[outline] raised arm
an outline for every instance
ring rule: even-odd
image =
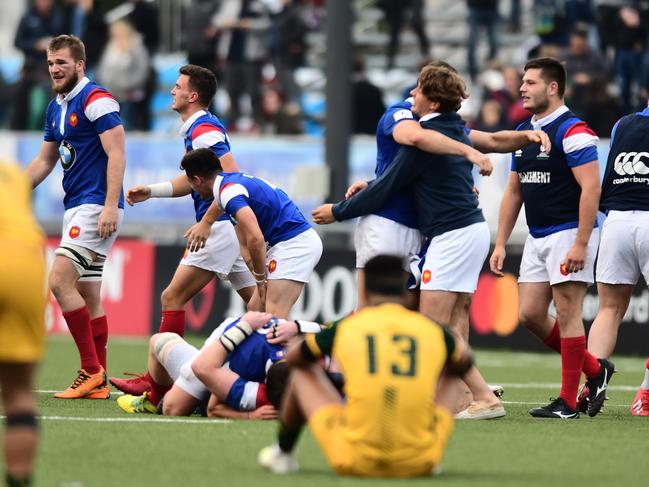
[[[51,172],[54,168],[59,158],[59,147],[58,143],[50,141],[43,141],[39,153],[29,164],[26,169],[26,174],[30,179],[33,188],[37,187]]]
[[[394,127],[392,134],[395,141],[402,145],[409,146],[413,146],[425,152],[463,157],[479,167],[481,174],[486,175],[490,174],[492,170],[492,166],[491,162],[487,156],[471,146],[450,138],[443,134],[431,129],[424,129],[417,121],[411,120],[403,120]]]
[[[342,221],[369,214],[382,208],[394,194],[414,181],[418,176],[422,169],[416,149],[408,147],[401,147],[395,158],[382,175],[369,183],[367,188],[361,191],[350,198],[332,205],[323,205],[312,212],[314,222],[320,224],[331,223],[335,220]]]
[[[483,152],[492,153],[506,153],[515,151],[531,144],[541,144],[545,153],[549,153],[551,147],[551,143],[549,138],[545,132],[541,130],[505,130],[492,133],[472,130],[469,135],[471,141],[475,148]]]

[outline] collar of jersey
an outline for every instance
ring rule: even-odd
[[[179,131],[182,136],[185,137],[193,123],[199,118],[207,113],[205,110],[199,110],[199,111],[195,113],[188,119],[185,122],[181,127]]]
[[[67,102],[73,98],[82,91],[81,90],[91,81],[87,77],[83,77],[77,84],[69,93],[64,96],[59,94],[56,98],[56,102],[60,105],[64,102]]]
[[[429,113],[420,118],[419,121],[420,123],[425,121],[430,120],[436,117],[441,115],[441,113],[437,112],[431,112],[433,113]]]
[[[534,129],[537,130],[553,122],[559,117],[570,110],[568,108],[566,105],[562,105],[553,112],[545,117],[541,119],[536,119],[536,115],[532,116],[531,123]]]

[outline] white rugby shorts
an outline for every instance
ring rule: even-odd
[[[410,272],[409,262],[414,259],[418,260],[422,240],[420,231],[406,226],[381,216],[375,215],[366,215],[358,219],[354,239],[356,254],[356,268],[363,269],[368,260],[376,256],[386,254],[404,257],[404,270]]]
[[[420,290],[425,291],[446,291],[462,293],[472,293],[476,290],[480,272],[489,252],[490,240],[490,232],[486,222],[478,222],[459,229],[446,232],[433,238],[430,243],[425,255],[421,275]]]
[[[551,285],[559,284],[565,282],[584,282],[590,284],[594,283],[594,264],[597,254],[599,239],[599,229],[593,229],[588,245],[588,253],[584,268],[578,272],[573,272],[566,275],[561,274],[561,265],[564,261],[567,253],[574,243],[577,235],[577,228],[557,232],[541,238],[535,238],[530,235],[526,239],[522,257],[518,282],[547,282]]]
[[[105,239],[101,239],[98,232],[98,224],[99,218],[104,206],[95,204],[83,204],[67,210],[64,214],[62,226],[62,235],[60,246],[70,244],[85,248],[104,257],[108,255],[121,229],[123,217],[123,209],[118,209],[118,213],[117,230],[109,237]]]
[[[596,268],[596,281],[608,284],[626,284],[633,285],[637,283],[641,273],[644,277],[645,281],[649,283],[649,211],[632,210],[628,211],[615,211],[611,210],[603,224]]]
[[[196,267],[216,274],[222,280],[228,280],[235,290],[256,285],[253,277],[240,254],[239,242],[231,221],[217,221],[212,225],[211,232],[206,242],[205,247],[195,252],[186,251],[179,265]]]
[[[309,281],[310,277],[322,254],[323,248],[322,242],[316,231],[311,228],[303,232],[288,240],[278,243],[270,248],[267,252],[267,280],[278,280],[283,279],[306,283]]]

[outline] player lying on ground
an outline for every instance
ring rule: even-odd
[[[284,355],[281,344],[297,334],[299,325],[295,321],[275,320],[269,313],[249,312],[238,318],[231,318],[224,321],[209,337],[200,351],[175,334],[167,332],[153,335],[150,340],[148,371],[152,380],[152,390],[139,396],[125,395],[117,400],[121,408],[130,413],[155,412],[158,404],[164,395],[162,414],[180,416],[189,414],[212,393],[208,413],[222,417],[264,419],[271,419],[276,416],[272,404],[278,404],[285,379],[286,367],[280,362]],[[198,378],[192,369],[192,362],[198,359],[207,373]],[[301,322],[302,330],[318,331],[320,326],[307,322]]]
[[[379,477],[430,475],[440,464],[453,425],[452,412],[455,402],[456,381],[470,369],[472,360],[467,347],[461,338],[455,339],[448,330],[433,322],[420,313],[404,308],[406,287],[402,272],[402,259],[395,256],[377,256],[367,262],[365,288],[367,307],[318,334],[311,334],[291,344],[286,358],[292,370],[290,381],[281,405],[278,444],[262,449],[258,457],[260,464],[274,473],[291,473],[298,468],[293,452],[302,427],[307,422],[331,467],[337,474]],[[330,354],[339,364],[345,377],[345,402],[316,362],[325,354]]]

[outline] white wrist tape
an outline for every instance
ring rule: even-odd
[[[157,183],[148,185],[151,191],[151,197],[156,198],[168,198],[173,196],[173,186],[171,182],[167,181],[168,182]]]
[[[294,320],[297,324],[300,333],[319,333],[322,329],[320,324],[310,321],[298,320]]]
[[[253,333],[253,331],[250,325],[244,321],[240,320],[237,324],[231,327],[223,333],[219,339],[224,348],[231,353],[242,342]]]

